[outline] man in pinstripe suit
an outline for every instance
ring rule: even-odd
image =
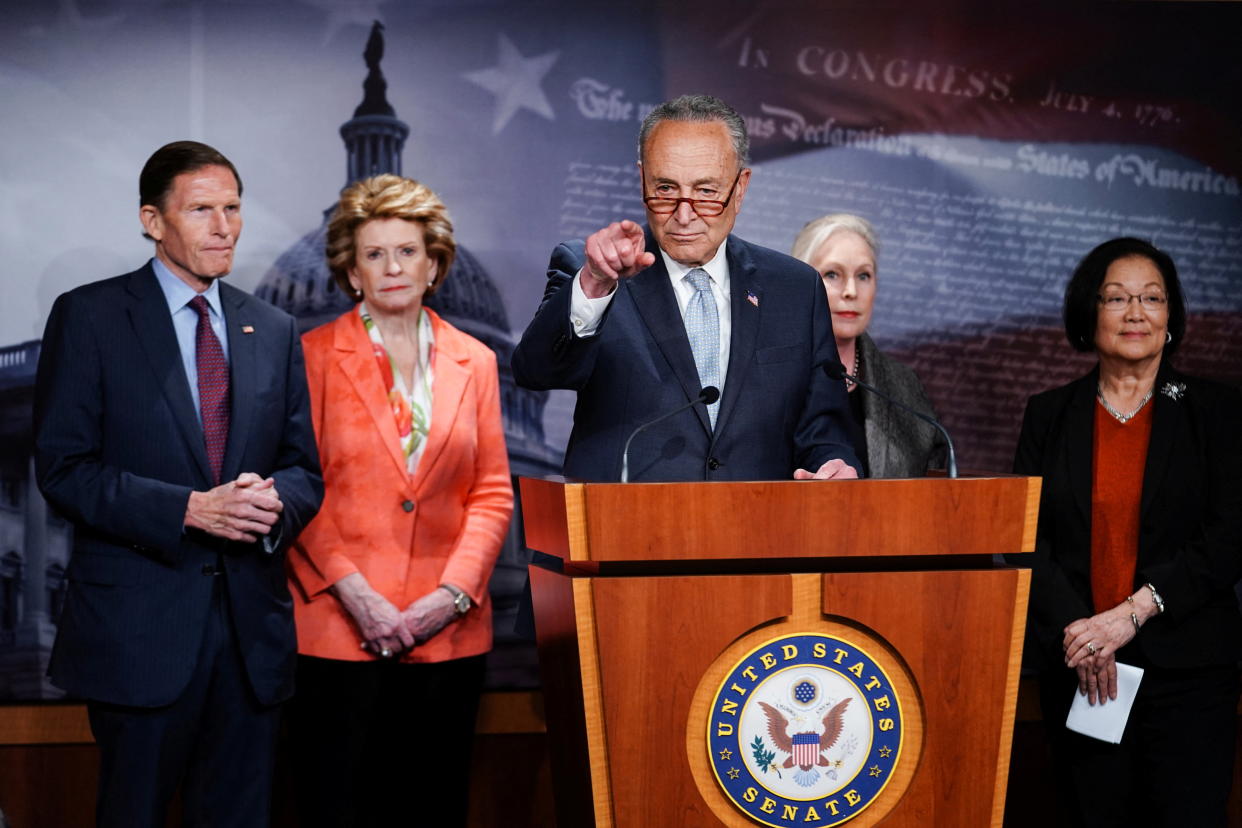
[[[73,523],[75,532],[66,599],[49,671],[54,683],[87,700],[91,726],[101,752],[98,825],[163,827],[169,800],[180,783],[187,827],[267,825],[278,705],[291,694],[295,637],[282,551],[316,512],[323,494],[298,333],[292,317],[220,281],[229,272],[241,222],[241,182],[232,163],[210,146],[176,141],[150,157],[140,177],[140,217],[156,257],[135,272],[76,288],[57,299],[47,323],[38,370],[35,407],[35,452],[39,485],[48,500]]]

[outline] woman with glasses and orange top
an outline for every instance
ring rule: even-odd
[[[502,423],[496,357],[486,345],[456,329],[422,304],[444,282],[456,249],[444,204],[427,186],[391,174],[358,181],[344,190],[327,230],[327,258],[336,283],[357,306],[303,337],[315,430],[325,481],[324,505],[290,552],[289,568],[298,638],[297,692],[288,709],[302,826],[389,825],[466,825],[474,723],[493,631],[488,581],[509,525],[513,501]]]
[[[1179,373],[1169,361],[1187,330],[1183,293],[1172,258],[1146,241],[1119,237],[1094,248],[1078,265],[1065,292],[1064,319],[1067,336],[1075,350],[1097,353],[1097,368],[1071,384],[1033,396],[1026,407],[1014,471],[1043,478],[1029,609],[1027,656],[1040,672],[1041,701],[1057,770],[1060,825],[1224,826],[1234,764],[1242,627],[1235,587],[1242,571],[1242,395],[1234,388]],[[1119,662],[1145,670],[1120,745],[1068,731],[1064,723],[1075,692],[1095,706],[1116,703]]]

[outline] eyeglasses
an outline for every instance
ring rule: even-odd
[[[1123,312],[1129,305],[1132,300],[1138,300],[1143,309],[1150,311],[1157,311],[1162,310],[1166,307],[1167,299],[1162,293],[1154,292],[1147,292],[1137,295],[1132,294],[1122,291],[1109,291],[1096,297],[1099,302],[1106,311],[1118,313]]]
[[[674,213],[682,202],[688,203],[693,211],[700,217],[715,217],[721,215],[730,202],[740,177],[740,169],[724,201],[720,201],[705,199],[679,198],[669,198],[654,196],[644,196],[643,200],[648,210],[656,214],[669,214]]]

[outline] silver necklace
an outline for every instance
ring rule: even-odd
[[[1128,413],[1123,413],[1119,411],[1110,404],[1105,397],[1101,385],[1097,382],[1097,398],[1107,412],[1111,415],[1119,422],[1123,424],[1127,422],[1140,412],[1151,399],[1155,390],[1153,386],[1140,401],[1138,405],[1133,410]]]

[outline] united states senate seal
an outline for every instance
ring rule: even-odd
[[[854,818],[872,803],[888,783],[901,756],[903,732],[902,701],[887,673],[865,650],[846,639],[819,633],[804,633],[775,638],[751,650],[729,670],[712,700],[707,723],[707,744],[713,773],[730,802],[752,819],[769,826],[835,826]]]

